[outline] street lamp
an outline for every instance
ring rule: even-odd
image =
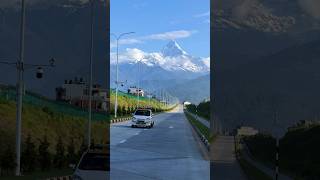
[[[33,68],[36,67],[37,69],[37,78],[42,78],[43,74],[43,68],[46,67],[54,67],[55,60],[53,58],[49,60],[49,64],[25,64],[24,62],[25,40],[25,15],[26,7],[25,0],[21,0],[21,12],[20,33],[20,47],[19,60],[16,62],[0,61],[0,64],[14,65],[16,67],[18,76],[17,83],[17,89],[16,110],[16,169],[15,173],[16,177],[21,175],[20,169],[21,165],[20,166],[21,152],[21,129],[22,109],[23,90],[24,84],[24,71],[25,71],[27,67]]]
[[[90,1],[91,7],[91,18],[90,41],[90,72],[89,85],[89,89],[88,96],[89,94],[88,110],[88,114],[87,131],[87,145],[89,149],[91,142],[91,129],[92,111],[92,99],[93,73],[93,59],[94,41],[94,0],[92,0]]]
[[[114,34],[110,34],[112,35],[116,38],[117,50],[117,56],[116,60],[117,58],[116,65],[116,89],[115,104],[115,112],[114,117],[117,118],[117,114],[118,98],[118,89],[119,84],[123,83],[121,82],[119,82],[119,78],[118,74],[119,74],[118,70],[119,58],[118,60],[119,54],[119,41],[123,36],[135,33],[136,32],[126,32],[128,33],[123,33],[118,36]]]
[[[21,137],[22,107],[22,103],[24,88],[24,78],[23,80],[24,75],[24,71],[28,69],[37,69],[36,73],[36,77],[39,79],[43,78],[44,68],[49,67],[55,67],[55,61],[53,58],[49,60],[49,64],[28,64],[24,63],[23,58],[23,50],[21,55],[20,53],[20,58],[17,62],[1,61],[0,60],[0,64],[12,65],[16,67],[18,73],[17,88],[16,110],[16,169],[15,174],[16,176],[20,176],[20,169],[21,149]]]

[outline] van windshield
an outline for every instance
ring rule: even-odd
[[[148,110],[137,110],[135,113],[135,115],[147,116],[151,116],[150,115],[151,112]]]

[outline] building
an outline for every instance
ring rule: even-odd
[[[255,129],[251,127],[241,126],[243,127],[241,127],[237,129],[237,135],[240,136],[253,136],[257,134],[258,134],[258,130]]]
[[[187,106],[192,104],[193,103],[186,101],[182,103],[184,104],[182,105]]]
[[[128,92],[128,94],[131,94],[136,96],[140,95],[138,96],[144,97],[145,95],[145,93],[143,89],[142,88],[138,88],[134,86],[133,87],[129,87]]]
[[[88,108],[89,102],[89,85],[84,82],[83,78],[79,78],[81,79],[76,78],[73,80],[65,80],[64,84],[61,86],[56,88],[56,100],[58,101],[62,101],[67,102],[73,105],[77,106],[81,108]],[[107,111],[107,104],[109,103],[108,92],[107,90],[101,88],[101,86],[96,84],[97,85],[93,85],[92,92],[92,109],[96,111]]]

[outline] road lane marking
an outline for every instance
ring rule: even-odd
[[[170,129],[175,128],[173,126],[169,126]]]
[[[139,132],[138,132],[133,135],[139,135]]]
[[[123,140],[119,142],[120,144],[126,142],[126,140]]]

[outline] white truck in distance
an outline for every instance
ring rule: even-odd
[[[148,109],[137,109],[133,114],[132,124],[131,127],[143,127],[152,128],[154,125],[154,120],[152,119],[153,113],[152,115],[152,110]]]

